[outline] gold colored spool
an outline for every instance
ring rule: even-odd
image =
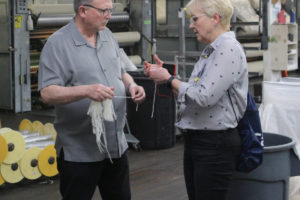
[[[7,155],[8,151],[8,146],[6,141],[2,135],[0,135],[0,164],[3,162]]]
[[[43,149],[40,153],[38,159],[38,167],[41,173],[46,176],[49,177],[50,177],[54,176],[58,174],[57,166],[56,151],[54,147],[54,145],[49,145]]]
[[[53,124],[51,123],[46,123],[44,126],[44,130],[45,134],[51,134],[53,137],[54,142],[56,139],[57,133]]]
[[[4,133],[8,131],[12,130],[12,129],[5,127],[4,127],[0,129],[0,134]]]
[[[1,174],[1,164],[0,167],[0,186],[2,186],[5,182],[5,181]]]
[[[33,132],[37,132],[41,134],[39,135],[44,135],[44,125],[39,121],[34,121],[32,124],[33,128]]]
[[[22,158],[25,152],[25,141],[23,137],[19,132],[12,130],[6,132],[1,134],[4,138],[5,139],[8,146],[8,152],[5,159],[4,158],[3,163],[8,164],[16,163],[18,161]]]
[[[40,153],[42,150],[41,148],[33,147],[26,151],[23,157],[20,161],[20,167],[22,175],[26,178],[30,180],[34,180],[39,178],[42,174],[40,172],[38,168],[38,157]]]
[[[20,122],[19,127],[19,131],[28,131],[29,133],[33,132],[33,126],[32,122],[28,119],[24,119]]]
[[[16,183],[20,181],[24,178],[21,172],[20,167],[18,162],[16,163],[11,164],[7,164],[3,163],[1,166],[1,173],[4,180],[9,183]]]

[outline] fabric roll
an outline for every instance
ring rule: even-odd
[[[40,153],[43,150],[40,148],[34,147],[27,150],[24,155],[20,161],[20,168],[22,175],[26,178],[30,180],[34,180],[39,178],[42,174],[40,172],[38,168],[38,157]]]
[[[118,42],[119,43],[123,44],[130,43],[134,43],[139,41],[141,37],[140,33],[138,32],[115,32],[117,33],[113,33],[113,35],[116,39]]]

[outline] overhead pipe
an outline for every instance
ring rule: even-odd
[[[73,19],[74,15],[72,14],[53,14],[51,15],[40,15],[37,20],[36,26],[38,27],[36,28],[51,27],[58,27],[66,25],[69,22]],[[113,23],[128,22],[129,20],[129,14],[126,12],[115,12],[117,13],[112,13],[112,15],[109,21],[109,23]]]

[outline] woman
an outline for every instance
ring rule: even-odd
[[[179,113],[179,117],[176,126],[182,130],[185,142],[184,153],[184,170],[185,180],[188,196],[190,200],[225,200],[227,196],[241,146],[241,138],[236,128],[237,122],[243,115],[246,108],[248,85],[248,75],[246,58],[243,50],[240,44],[236,39],[234,33],[229,31],[230,21],[233,11],[232,5],[229,0],[191,0],[187,5],[187,11],[191,18],[190,24],[189,28],[193,30],[199,42],[205,43],[207,46],[202,53],[199,60],[195,65],[188,82],[183,82],[169,74],[166,69],[162,68],[163,63],[157,56],[153,56],[158,64],[152,64],[145,62],[145,73],[158,84],[167,83],[177,95],[180,106]]]

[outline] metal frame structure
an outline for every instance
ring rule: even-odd
[[[130,25],[136,29],[139,30],[142,36],[141,41],[138,48],[139,53],[142,57],[143,61],[144,60],[152,61],[152,46],[154,42],[153,37],[153,30],[152,32],[153,26],[153,15],[152,10],[153,12],[153,4],[154,0],[131,0],[130,3],[131,22]]]
[[[1,94],[0,109],[14,110],[16,112],[23,112],[31,110],[30,76],[29,42],[29,32],[27,29],[27,21],[28,13],[26,0],[0,0],[0,28],[1,30],[0,35],[1,39],[0,46],[0,85],[1,83],[0,92]],[[24,42],[18,42],[20,41],[26,41]]]
[[[188,78],[186,70],[186,66],[190,65],[194,65],[194,63],[192,63],[186,62],[188,56],[199,56],[201,52],[198,52],[186,51],[186,35],[185,31],[186,27],[186,14],[184,8],[180,8],[178,12],[178,16],[179,38],[179,51],[178,55],[175,55],[175,63],[177,64],[178,68],[178,73],[182,80],[186,80]],[[261,45],[260,49],[255,48],[251,47],[245,47],[245,49],[250,50],[264,50],[268,49],[268,0],[260,0],[259,18],[259,22],[237,22],[236,19],[236,15],[234,14],[232,18],[232,22],[231,23],[233,31],[235,31],[238,26],[246,26],[259,25],[259,29],[258,34]],[[262,33],[260,33],[261,28],[260,25],[260,20],[262,20]]]
[[[55,30],[55,28],[63,25],[74,17],[70,15],[48,17],[46,15],[42,16],[38,15],[37,22],[34,21],[34,30],[29,31],[28,23],[31,18],[36,17],[29,9],[29,0],[0,0],[0,35],[1,39],[0,44],[0,92],[1,96],[0,105],[0,109],[11,110],[17,113],[22,112],[31,111],[32,107],[32,102],[36,101],[37,86],[36,79],[36,74],[33,75],[33,69],[30,69],[32,64],[36,67],[38,67],[36,60],[30,60],[32,47],[36,51],[40,51],[44,42]],[[138,53],[144,60],[152,61],[152,56],[155,51],[155,41],[154,37],[155,31],[155,0],[132,0],[125,3],[127,6],[123,13],[114,13],[110,22],[113,27],[114,31],[123,31],[129,29],[141,32],[142,37],[140,42],[125,49],[132,54]],[[115,22],[127,22],[122,24],[121,29]],[[35,41],[40,39],[40,43]],[[56,21],[52,21],[54,17]],[[50,30],[47,32],[47,27]],[[125,44],[124,47],[130,44]]]

